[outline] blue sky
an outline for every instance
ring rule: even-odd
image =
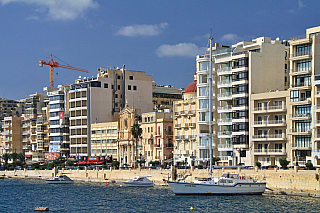
[[[124,63],[128,70],[144,71],[152,77],[157,84],[170,85],[180,88],[184,88],[193,81],[193,74],[195,70],[195,57],[199,54],[204,54],[204,50],[207,45],[211,29],[215,42],[225,45],[230,45],[236,42],[244,40],[248,41],[259,36],[267,36],[273,39],[279,37],[285,39],[304,34],[306,28],[314,27],[320,25],[320,1],[316,0],[248,0],[244,1],[230,0],[203,0],[199,1],[165,0],[138,0],[132,1],[126,0],[109,1],[99,0],[0,0],[0,97],[18,100],[36,92],[43,92],[43,87],[49,86],[49,67],[45,66],[41,68],[37,65],[39,60],[47,60],[51,53],[72,66],[89,70],[89,74],[62,68],[55,68],[55,85],[73,83],[78,76],[87,77],[96,76],[98,67],[121,67]]]

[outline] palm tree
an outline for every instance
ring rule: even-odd
[[[23,153],[19,153],[21,154],[18,154],[17,159],[22,163],[26,162],[25,161],[25,155]]]
[[[136,151],[135,156],[135,166],[136,168],[138,164],[137,163],[137,141],[139,137],[140,137],[142,133],[142,129],[138,123],[134,123],[132,127],[131,128],[131,133],[132,135],[135,139],[135,150],[136,148],[135,153]]]
[[[10,154],[9,153],[5,153],[2,155],[3,161],[6,163],[4,164],[8,164],[8,160],[10,159]]]
[[[18,158],[18,154],[16,153],[12,153],[11,152],[10,157],[13,161],[14,164],[17,158]]]

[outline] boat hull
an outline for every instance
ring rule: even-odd
[[[49,184],[70,184],[74,182],[71,180],[46,180],[46,183]]]
[[[262,183],[238,183],[234,185],[225,185],[209,184],[189,183],[181,182],[170,181],[166,182],[168,183],[172,190],[175,195],[260,195],[264,192],[266,187],[266,183],[260,182]]]
[[[153,187],[153,183],[136,183],[124,182],[124,184],[128,187]]]

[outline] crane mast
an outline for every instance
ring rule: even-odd
[[[50,55],[50,60],[47,62],[43,61],[45,60],[40,60],[39,63],[39,67],[43,67],[43,65],[47,65],[49,66],[50,78],[50,87],[54,87],[54,67],[60,67],[68,69],[70,69],[83,72],[88,73],[88,71],[84,69],[72,67],[72,66],[61,65],[57,62],[53,61],[53,58],[51,53]]]

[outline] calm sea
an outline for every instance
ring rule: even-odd
[[[0,181],[0,213],[12,212],[16,213],[23,212],[34,212],[34,208],[40,206],[49,207],[50,213],[57,212],[76,212],[78,213],[99,212],[191,212],[189,207],[193,207],[193,212],[291,212],[320,212],[320,198],[277,195],[243,196],[174,196],[169,187],[135,188],[130,188],[116,184],[110,184],[106,186],[104,183],[92,183],[76,182],[72,184],[46,184],[45,180],[31,179],[5,179]]]

